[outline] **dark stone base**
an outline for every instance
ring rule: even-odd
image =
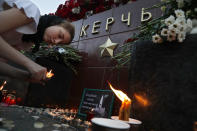
[[[56,106],[61,107],[65,107],[68,100],[70,87],[73,76],[74,75],[71,69],[67,68],[65,65],[58,63],[54,61],[49,60],[45,58],[39,58],[36,62],[43,66],[48,68],[48,72],[51,68],[53,71],[54,75],[50,80],[46,82],[44,86],[40,84],[30,84],[25,105],[29,106],[40,107],[47,107],[56,108]]]
[[[139,42],[134,45],[132,58],[131,62],[130,77],[130,94],[132,97],[136,93],[146,98],[149,102],[149,106],[143,106],[133,97],[132,113],[133,115],[132,117],[140,120],[143,122],[142,131],[193,131],[193,124],[197,119],[197,53],[197,35],[191,35],[182,43],[175,43],[155,44],[150,41]]]

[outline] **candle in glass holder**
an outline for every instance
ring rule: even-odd
[[[75,109],[71,109],[70,111],[70,115],[73,117],[75,117],[77,113],[77,110]]]
[[[5,100],[5,103],[8,104],[9,104],[9,103],[11,99],[10,95],[9,97],[8,95]]]
[[[3,97],[3,92],[2,91],[7,82],[5,80],[4,82],[0,87],[0,103],[2,101]]]
[[[7,97],[8,91],[6,90],[2,90],[2,95],[3,99],[2,97],[2,102],[6,103],[5,102]]]
[[[16,103],[15,99],[10,99],[9,105],[15,105]]]

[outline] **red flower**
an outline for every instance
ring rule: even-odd
[[[104,11],[110,9],[114,6],[119,6],[120,3],[126,4],[129,1],[137,1],[135,0],[120,0],[120,2],[114,2],[114,0],[66,0],[64,4],[60,4],[55,13],[55,15],[59,16],[63,18],[67,19],[67,18],[73,21],[78,20],[85,17],[87,11],[93,11],[95,13],[103,12]],[[77,13],[73,13],[72,10],[74,8],[80,8]],[[73,11],[76,12],[77,10]],[[52,13],[51,15],[53,15]]]
[[[97,13],[105,11],[105,7],[103,5],[99,5],[95,10],[95,13]]]
[[[123,43],[126,43],[133,42],[137,40],[136,38],[132,39],[134,38],[130,38],[128,39]]]
[[[58,8],[56,9],[59,10],[63,8],[63,4],[60,4]]]

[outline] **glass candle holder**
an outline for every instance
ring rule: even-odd
[[[2,101],[3,97],[2,91],[0,91],[0,103]]]
[[[8,92],[7,90],[2,90],[2,102],[4,102],[5,103]]]

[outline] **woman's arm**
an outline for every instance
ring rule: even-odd
[[[39,79],[39,81],[31,78],[31,74],[27,71],[19,69],[20,68],[16,68],[12,66],[9,66],[11,65],[5,63],[1,61],[0,62],[0,75],[6,76],[17,79],[29,81],[27,82],[38,83],[45,85],[43,84],[45,84],[44,81],[40,81]]]
[[[0,75],[2,75],[10,77],[24,80],[28,80],[30,77],[30,73],[26,71],[13,67],[1,61],[0,62]]]
[[[8,31],[29,23],[33,21],[33,19],[29,18],[25,15],[24,11],[17,8],[12,8],[5,11],[1,11],[0,14],[0,56],[5,58],[15,63],[23,66],[27,68],[31,74],[31,79],[37,80],[38,81],[45,80],[46,78],[46,73],[47,69],[37,64],[28,58],[12,47],[1,37],[1,33]]]
[[[17,8],[13,8],[3,11],[0,12],[0,34],[7,31],[14,29],[23,25],[28,24],[34,20],[32,18],[28,18],[25,14],[24,11]]]
[[[0,36],[0,56],[13,62],[17,64],[21,65],[25,67],[30,71],[32,78],[32,79],[39,80],[37,81],[41,80],[45,80],[46,78],[46,73],[47,69],[37,64],[28,58],[12,47]]]

